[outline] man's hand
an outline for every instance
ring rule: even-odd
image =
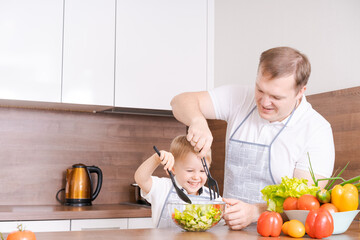
[[[194,92],[182,93],[174,97],[171,102],[172,110],[174,115],[177,120],[183,123],[187,126],[189,126],[187,137],[187,139],[191,144],[196,152],[199,152],[198,157],[204,157],[209,150],[211,146],[213,139],[212,135],[207,123],[206,119],[215,119],[216,117],[215,111],[210,95],[206,90],[201,92]]]
[[[212,144],[213,138],[212,134],[208,126],[207,122],[205,118],[200,118],[195,120],[194,119],[190,125],[188,130],[187,139],[194,148],[195,152],[199,152],[199,157],[204,157],[209,150]]]
[[[257,220],[259,216],[259,210],[257,206],[255,205],[249,204],[239,200],[235,199],[227,199],[223,198],[223,201],[227,204],[223,218],[231,230],[239,230],[244,228],[253,222],[257,221]]]

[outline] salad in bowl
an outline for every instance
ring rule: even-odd
[[[223,215],[225,208],[225,203],[221,201],[197,201],[192,204],[188,204],[184,202],[169,202],[167,207],[171,217],[174,223],[181,228],[187,231],[205,231],[211,228],[217,224],[221,219]]]

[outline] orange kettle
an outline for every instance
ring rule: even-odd
[[[87,206],[92,205],[92,201],[97,197],[101,189],[102,183],[102,179],[103,177],[101,169],[95,166],[88,166],[78,163],[80,164],[74,164],[71,169],[67,169],[66,176],[66,185],[65,189],[62,189],[58,191],[56,198],[61,202],[58,197],[59,192],[65,191],[65,205],[74,206]],[[97,183],[94,193],[93,190],[93,182],[91,177],[91,173],[97,173]]]

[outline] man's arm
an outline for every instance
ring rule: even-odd
[[[207,123],[206,119],[215,119],[215,112],[213,104],[210,96],[208,92],[204,91],[205,92],[189,92],[180,94],[174,97],[171,102],[173,113],[176,119],[189,127],[187,136],[187,140],[194,146],[195,151],[200,151],[198,156],[203,157],[210,148],[212,143],[213,138],[210,130]]]

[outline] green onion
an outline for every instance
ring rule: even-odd
[[[316,179],[314,172],[312,168],[309,152],[307,152],[310,168],[309,166],[309,171],[315,186],[318,187],[318,182],[326,180],[329,180],[324,189],[325,189],[331,192],[331,188],[334,184],[336,180],[342,180],[342,183],[339,184],[342,186],[346,185],[344,184],[355,183],[353,184],[353,185],[357,187],[360,193],[360,191],[360,176],[357,176],[348,180],[346,180],[341,177],[340,177],[349,164],[350,163],[349,161],[336,177],[324,178],[320,179]],[[336,170],[334,174],[335,175],[338,170]],[[359,181],[359,183],[356,183],[355,182]]]
[[[347,167],[350,162],[349,161],[337,176],[337,177],[341,177],[340,176]],[[327,186],[329,187],[325,189],[330,190],[333,185],[334,184],[336,179],[335,179],[333,180],[332,180],[329,186]]]

